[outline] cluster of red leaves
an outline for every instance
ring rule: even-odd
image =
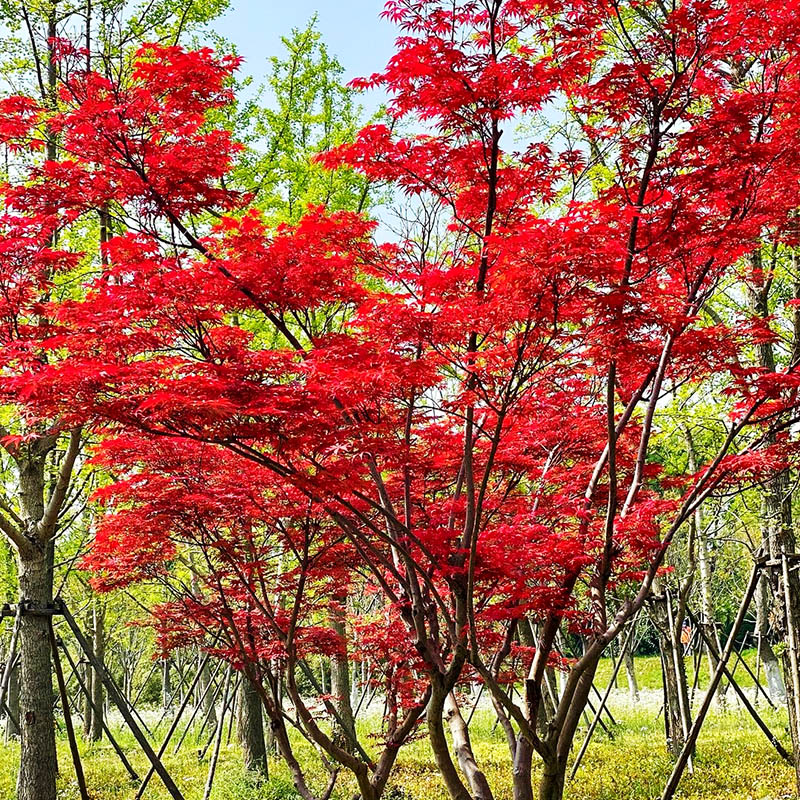
[[[41,164],[21,185],[9,187],[0,259],[2,355],[9,391],[41,415],[100,426],[104,436],[99,460],[119,478],[105,494],[113,513],[101,528],[88,562],[104,587],[167,574],[181,552],[201,552],[203,584],[161,610],[175,642],[225,629],[253,660],[342,651],[323,619],[354,581],[385,598],[379,614],[354,621],[354,653],[370,660],[404,705],[422,689],[411,679],[453,653],[461,632],[463,594],[480,647],[495,650],[508,620],[557,614],[594,633],[605,619],[580,607],[576,578],[585,576],[603,589],[654,564],[699,480],[691,474],[663,477],[647,412],[667,386],[729,375],[731,389],[747,408],[768,403],[766,419],[797,403],[793,373],[765,378],[742,366],[763,325],[703,326],[698,311],[767,229],[777,238],[788,233],[800,196],[800,37],[773,0],[688,0],[675,6],[657,33],[644,27],[634,50],[615,49],[616,2],[506,0],[497,16],[475,1],[394,0],[385,11],[404,31],[387,69],[367,81],[388,90],[394,119],[412,118],[426,133],[398,137],[391,126],[372,126],[322,159],[330,166],[348,165],[434,210],[445,234],[437,248],[435,225],[388,246],[374,243],[375,225],[360,215],[313,209],[299,223],[272,231],[223,182],[239,149],[228,132],[208,124],[208,112],[226,105],[235,59],[150,45],[140,51],[132,79],[122,86],[96,74],[76,76],[63,87],[64,109],[47,121],[71,159]],[[82,298],[41,306],[48,280],[75,263],[49,246],[53,233],[89,209],[111,206],[141,220],[140,232],[117,236],[106,246],[107,266]],[[514,146],[502,125],[534,116],[555,100],[573,110],[586,145],[555,152],[545,140]],[[701,487],[746,480],[772,464],[769,455],[741,453],[715,463]],[[39,113],[19,98],[0,108],[2,139],[24,138]],[[410,591],[419,591],[436,619],[420,621]],[[610,440],[606,401],[610,382],[617,433]],[[166,228],[177,233],[179,248],[162,244]],[[30,353],[62,355],[33,367]]]

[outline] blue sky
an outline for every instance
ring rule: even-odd
[[[295,27],[303,27],[316,11],[318,15],[318,27],[331,53],[336,56],[344,67],[346,79],[368,75],[382,69],[393,52],[393,44],[398,32],[394,26],[379,17],[384,0],[231,0],[229,12],[213,23],[215,30],[235,44],[240,53],[246,60],[243,70],[258,80],[265,75],[267,60],[270,56],[281,53],[281,37]]]

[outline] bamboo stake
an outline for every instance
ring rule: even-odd
[[[223,700],[220,713],[217,722],[207,743],[199,755],[199,760],[203,760],[216,737],[220,728],[224,728],[225,715],[227,714],[228,708],[231,704],[231,699],[228,695],[231,678],[231,672],[232,668],[229,666],[221,688],[223,689]]]
[[[233,687],[231,706],[231,711],[226,742],[227,747],[230,743],[234,721],[239,705],[240,699],[238,694],[242,679],[242,675],[239,675],[236,680]]]
[[[136,695],[132,701],[130,701],[130,704],[135,707],[146,687],[158,664],[158,662],[152,662],[151,668],[141,687],[139,689]],[[132,678],[131,683],[132,685]]]
[[[162,758],[186,708],[194,690],[202,675],[202,671],[209,659],[209,655],[207,653],[196,675],[190,688],[187,692],[177,713],[161,745],[157,754],[159,759]],[[135,800],[140,800],[147,786],[155,771],[152,765],[135,795]]]
[[[10,644],[9,655],[5,667],[0,685],[0,706],[4,706],[12,670],[15,665],[16,650],[22,614],[22,603],[18,603],[15,616],[15,620]]]
[[[177,754],[194,722],[196,716],[209,692],[212,688],[223,662],[220,661],[215,671],[209,680],[197,703],[194,708],[186,727],[183,732],[172,754]]]
[[[133,781],[139,782],[140,778],[129,762],[124,752],[112,734],[105,720],[105,715],[99,716],[103,730],[119,757],[121,762],[131,777]],[[62,642],[62,650],[73,669],[78,681],[79,686],[95,713],[98,711],[93,699],[80,675],[66,646]]]
[[[82,800],[90,800],[74,730],[68,696],[52,621],[52,617],[48,617],[48,631],[52,657],[60,698],[69,745],[79,789]]]
[[[635,624],[638,613],[632,620],[614,667],[611,678],[602,698],[600,705],[590,725],[580,750],[575,760],[570,776],[570,780],[573,779],[577,771],[602,714],[602,710],[607,702],[615,682],[623,661],[625,651],[628,646],[635,628]]]
[[[754,564],[750,579],[725,647],[717,665],[705,696],[689,734],[661,796],[661,800],[671,800],[676,790],[691,752],[697,740],[701,727],[711,705],[714,693],[722,677],[725,667],[735,643],[735,638],[742,624],[757,584],[760,569],[758,564]]]
[[[212,787],[220,750],[224,726],[223,726],[225,709],[228,701],[228,693],[230,688],[232,667],[229,666],[226,675],[222,707],[220,719],[216,732],[213,756],[210,765],[204,792],[203,796],[203,800],[208,800]]]
[[[137,724],[126,701],[122,697],[113,679],[103,663],[97,659],[79,627],[63,601],[58,601],[61,611],[80,646],[87,658],[106,687],[110,699],[114,702],[132,733],[174,800],[185,800],[179,789]]]

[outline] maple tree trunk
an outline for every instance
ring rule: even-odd
[[[102,739],[104,708],[104,686],[98,675],[94,675],[91,689],[93,706],[91,715],[90,738],[92,742],[98,742]],[[104,627],[105,613],[105,608],[95,597],[93,605],[93,632],[92,645],[95,657],[100,661],[104,662],[105,650],[105,631]]]
[[[449,692],[445,692],[435,679],[426,716],[428,727],[429,739],[439,773],[452,800],[473,800],[460,778],[450,755],[449,746],[444,727],[444,706]]]
[[[350,697],[351,693],[351,684],[348,658],[346,653],[331,656],[331,694],[339,718],[334,725],[339,729],[336,739],[348,750],[352,750],[356,738],[355,721]],[[347,642],[347,634],[343,611],[332,611],[330,623],[331,627],[340,638],[343,643]]]
[[[280,676],[268,671],[264,683],[259,685],[251,681],[260,698],[269,723],[270,737],[275,744],[277,751],[284,761],[291,775],[292,782],[297,792],[303,800],[316,800],[315,796],[306,783],[303,769],[294,754],[291,742],[289,738],[283,713],[282,694],[282,681]]]
[[[268,767],[263,724],[261,699],[257,689],[247,675],[243,675],[240,683],[237,722],[237,734],[243,753],[244,768],[248,771],[264,777],[268,777]]]
[[[493,796],[487,780],[483,772],[479,768],[475,759],[467,726],[464,720],[453,692],[447,694],[444,704],[444,717],[448,724],[454,749],[460,769],[467,779],[474,800],[493,800]]]
[[[517,739],[512,768],[512,782],[513,800],[533,800],[532,770],[533,748],[529,741],[524,737],[520,735]]]
[[[548,728],[549,734],[545,742],[547,750],[542,756],[542,773],[539,779],[538,792],[538,800],[562,800],[566,781],[567,764],[579,723],[588,701],[597,667],[602,651],[598,651],[585,665],[576,680],[574,672],[567,678],[559,704],[561,724],[557,729]]]
[[[566,777],[567,762],[565,758],[560,758],[554,755],[551,758],[543,759],[543,770],[539,782],[538,800],[562,800],[564,792]]]
[[[43,615],[24,613],[21,618],[19,638],[19,650],[21,658],[20,691],[20,712],[21,746],[17,790],[17,800],[56,800],[57,761],[55,739],[49,632],[49,619]],[[52,600],[52,570],[47,548],[40,549],[32,547],[30,552],[20,553],[19,566],[20,599],[37,608],[45,608]]]

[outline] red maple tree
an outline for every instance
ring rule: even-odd
[[[711,324],[701,311],[722,280],[745,286],[737,265],[765,236],[791,241],[798,191],[799,34],[775,0],[687,1],[669,8],[659,3],[396,0],[385,11],[404,31],[386,71],[364,82],[385,87],[395,121],[411,120],[420,134],[396,135],[394,126],[370,125],[355,140],[324,157],[330,167],[346,165],[394,186],[407,203],[406,229],[397,241],[380,244],[376,224],[355,214],[312,209],[298,224],[272,231],[223,184],[237,145],[206,121],[205,112],[226,102],[231,62],[172,48],[145,48],[132,84],[120,88],[93,74],[69,83],[73,106],[55,120],[74,161],[47,181],[59,206],[102,202],[139,221],[136,230],[109,242],[107,267],[86,301],[60,304],[50,347],[67,349],[69,358],[21,383],[36,406],[103,427],[107,450],[136,475],[157,446],[168,464],[200,445],[217,454],[195,477],[221,466],[211,485],[225,485],[238,470],[260,490],[247,496],[297,504],[289,519],[307,519],[305,508],[357,563],[363,585],[378,589],[405,631],[427,702],[426,721],[437,766],[453,800],[492,796],[473,754],[453,690],[461,678],[476,676],[487,685],[508,733],[516,799],[530,798],[532,753],[544,760],[540,798],[560,799],[569,752],[599,658],[645,601],[669,543],[700,503],[719,489],[774,468],[792,455],[784,436],[796,409],[796,364],[767,375],[746,366],[748,349],[769,334],[761,319]],[[681,384],[720,386],[737,401],[721,450],[697,472],[665,475],[660,466],[658,420]],[[122,525],[95,553],[106,573],[149,565],[164,542]],[[555,636],[565,622],[586,641],[545,726],[537,727],[547,666],[558,662]],[[214,499],[213,517],[234,538],[229,566],[248,563],[240,548],[251,526],[273,531],[276,520],[251,509],[232,526],[236,493]],[[364,798],[381,792],[374,774],[308,719],[307,730],[330,757],[354,769]],[[175,485],[170,466],[161,479],[147,475],[138,505],[163,510]],[[516,647],[514,638],[523,619],[537,628],[536,647]],[[337,575],[342,560],[324,548],[313,569]],[[523,701],[512,701],[503,683],[525,677]],[[450,725],[464,785],[444,735]],[[541,137],[536,128],[563,118],[555,133]],[[632,582],[628,599],[617,602],[615,587]]]

